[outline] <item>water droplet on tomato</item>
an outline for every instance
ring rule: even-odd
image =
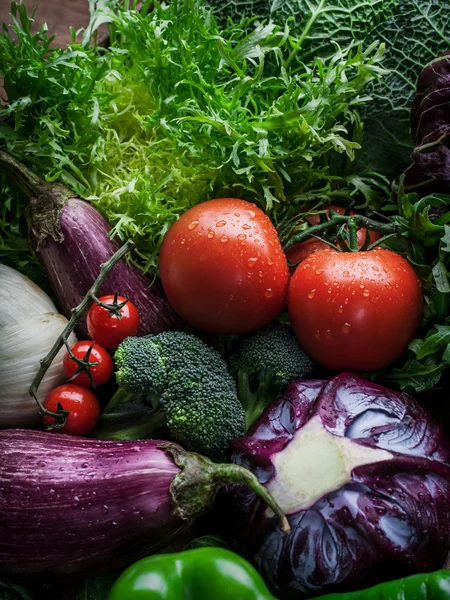
[[[344,304],[347,305],[348,305],[349,299],[347,298],[344,300]]]
[[[349,271],[344,271],[343,274],[344,277],[349,277]]]
[[[316,269],[315,273],[318,275],[322,274],[324,271],[323,269]]]
[[[383,271],[386,273],[388,273],[389,272],[387,268],[385,267],[383,267]]]
[[[240,213],[237,212],[233,214],[235,215],[233,216],[240,217]]]
[[[252,210],[248,210],[246,211],[249,216],[250,219],[253,219],[255,217],[256,213]]]
[[[237,238],[238,239],[241,241],[245,240],[247,236],[244,234],[242,233],[238,235]]]
[[[319,340],[320,340],[320,330],[316,330],[314,333],[314,337]]]
[[[183,239],[185,238],[181,239],[180,243],[183,245],[185,244],[185,239]]]
[[[229,299],[229,301],[233,301],[234,299],[234,295],[230,294]]]
[[[309,291],[308,298],[313,299],[315,295],[316,289],[312,289],[310,292]]]
[[[228,237],[224,235],[223,235],[220,240],[222,243],[226,243],[228,241]]]
[[[258,258],[256,257],[249,258],[247,263],[249,268],[253,268],[256,264],[258,260]]]
[[[105,515],[107,515],[109,512],[109,507],[107,505],[103,505],[102,509],[102,513]]]
[[[342,328],[342,332],[346,334],[349,333],[351,326],[351,324],[347,323],[346,322]]]
[[[374,265],[375,266],[372,266],[373,271],[378,272],[379,272],[379,268],[378,267]]]
[[[261,279],[263,276],[263,271],[259,271],[258,274]]]
[[[267,264],[269,265],[273,265],[274,263],[275,262],[268,257],[267,260]]]
[[[242,229],[247,230],[251,229],[251,226],[248,224],[244,224],[242,227]]]
[[[237,282],[238,285],[242,285],[243,280],[242,279],[238,279]]]
[[[370,291],[368,289],[364,289],[363,294],[366,298],[367,297],[370,295]]]
[[[194,230],[198,225],[198,220],[195,220],[191,222],[188,227],[189,230]]]
[[[332,293],[332,288],[328,288],[327,293],[330,294]]]
[[[214,238],[215,234],[214,231],[210,230],[209,229],[207,236],[210,239]]]
[[[326,336],[327,338],[331,338],[331,330],[326,330]]]
[[[268,288],[269,289],[266,289],[265,293],[265,297],[267,298],[271,298],[273,295],[272,289]]]
[[[226,221],[225,220],[221,220],[216,223],[216,227],[222,227],[226,225]]]
[[[340,313],[344,312],[343,311],[343,307],[344,306],[340,305],[338,311]]]
[[[365,285],[364,283],[361,283],[359,287],[362,289],[364,289]]]

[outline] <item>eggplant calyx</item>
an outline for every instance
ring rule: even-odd
[[[52,237],[56,242],[61,243],[64,239],[60,225],[61,213],[68,199],[73,195],[67,187],[58,183],[49,183],[40,178],[24,165],[5,152],[0,150],[0,169],[9,175],[14,182],[29,198],[29,204],[26,211],[31,233],[36,241],[36,247],[38,251],[44,239],[48,236]]]
[[[227,485],[236,484],[248,486],[265,501],[279,519],[281,530],[286,533],[290,533],[290,527],[287,518],[272,496],[252,472],[238,465],[224,463],[220,464],[214,463],[207,458],[199,454],[185,451],[175,444],[163,443],[157,446],[170,455],[174,462],[181,470],[173,479],[170,486],[170,491],[173,503],[173,514],[184,520],[190,520],[204,513],[212,507],[217,491],[222,487]]]

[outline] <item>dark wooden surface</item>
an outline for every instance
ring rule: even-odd
[[[89,7],[88,0],[40,0],[36,14],[34,27],[38,28],[46,21],[50,33],[58,35],[54,42],[59,46],[63,46],[70,41],[69,27],[72,26],[76,29],[86,25],[89,19]],[[9,15],[11,3],[10,0],[0,0],[0,23],[5,22],[9,24],[11,21]],[[29,15],[36,5],[36,0],[23,0],[29,9]]]

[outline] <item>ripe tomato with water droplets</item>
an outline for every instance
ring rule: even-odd
[[[77,436],[83,436],[90,432],[97,423],[100,413],[100,409],[98,401],[94,393],[85,387],[68,383],[59,386],[53,389],[44,401],[43,405],[48,411],[57,412],[59,403],[65,411],[66,410],[70,412],[63,427],[51,431]],[[44,416],[43,421],[46,426],[51,426],[54,422],[54,418],[50,416]]]
[[[325,250],[331,250],[331,247],[324,241],[312,237],[304,241],[290,247],[286,252],[287,259],[290,263],[297,264],[301,262],[311,254]],[[329,211],[332,210],[341,215],[345,215],[345,208],[335,205],[327,205],[319,208],[326,211],[326,217],[329,218]],[[320,215],[316,213],[304,217],[300,215],[301,219],[298,224],[304,219],[311,225],[316,225],[320,224]],[[367,230],[361,227],[357,232],[357,239],[358,247],[360,248],[365,244]],[[380,233],[374,231],[370,231],[370,239],[369,243],[373,243],[382,237]],[[358,214],[351,209],[348,214],[352,216]],[[305,209],[305,212],[309,209]]]
[[[203,331],[216,334],[242,334],[262,327],[273,321],[285,307],[289,276],[287,262],[274,226],[267,215],[252,203],[232,198],[220,198],[204,202],[188,210],[169,229],[162,244],[159,261],[161,280],[168,299],[173,308],[186,322]]]
[[[329,251],[312,254],[298,266],[291,280],[288,295],[288,311],[295,335],[305,349],[319,364],[336,371],[369,371],[379,369],[393,362],[406,350],[420,323],[422,312],[422,297],[420,281],[410,264],[398,254],[386,249],[377,248],[367,252],[343,252]]]

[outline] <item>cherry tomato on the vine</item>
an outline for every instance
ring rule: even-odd
[[[289,262],[295,264],[299,263],[313,253],[324,250],[330,250],[331,248],[327,243],[316,238],[312,237],[308,239],[292,246],[286,251],[286,255]],[[327,205],[320,208],[327,211],[325,216],[329,219],[329,211],[332,210],[341,215],[345,215],[345,208],[335,205]],[[357,232],[357,240],[359,249],[363,246],[366,238],[366,229],[360,228]],[[303,218],[311,225],[318,225],[320,222],[320,215],[316,213]],[[370,243],[377,241],[381,236],[380,232],[370,231]],[[356,214],[354,210],[350,210],[348,214],[352,216]]]
[[[87,362],[92,363],[99,363],[89,367],[92,379],[90,379],[87,372],[83,370],[79,371],[79,364],[71,358],[68,352],[64,355],[63,366],[66,377],[74,384],[90,387],[94,384],[95,386],[103,384],[111,377],[114,367],[113,362],[111,357],[105,348],[99,344],[90,340],[78,342],[71,347],[71,351],[74,356],[79,359],[83,359]]]
[[[92,304],[88,312],[87,319],[87,324],[89,335],[97,342],[106,348],[111,349],[116,349],[121,342],[127,337],[136,335],[139,328],[139,314],[138,310],[132,302],[121,296],[108,295],[99,298],[99,301],[104,304],[113,306],[125,303],[117,312],[112,311],[96,303]]]
[[[289,278],[287,263],[275,228],[267,215],[253,204],[235,198],[220,198],[204,202],[188,210],[171,226],[164,239],[161,249],[159,262],[161,279],[167,298],[174,309],[186,322],[206,332],[218,334],[242,334],[262,327],[273,321],[284,308]]]
[[[64,384],[53,389],[49,394],[43,404],[46,409],[52,412],[57,412],[58,408],[58,402],[66,410],[70,413],[67,418],[65,425],[61,428],[51,430],[59,433],[63,433],[76,436],[84,436],[93,429],[98,420],[100,412],[99,404],[94,393],[85,387],[72,384]],[[46,426],[51,426],[54,422],[54,418],[49,416],[44,416],[43,421]]]
[[[291,280],[288,296],[288,311],[295,335],[308,353],[321,365],[336,371],[366,371],[382,368],[395,360],[406,350],[408,343],[412,340],[421,320],[422,310],[422,297],[420,281],[409,263],[398,254],[389,250],[377,248],[367,252],[343,252],[329,251],[312,254],[298,266]]]

